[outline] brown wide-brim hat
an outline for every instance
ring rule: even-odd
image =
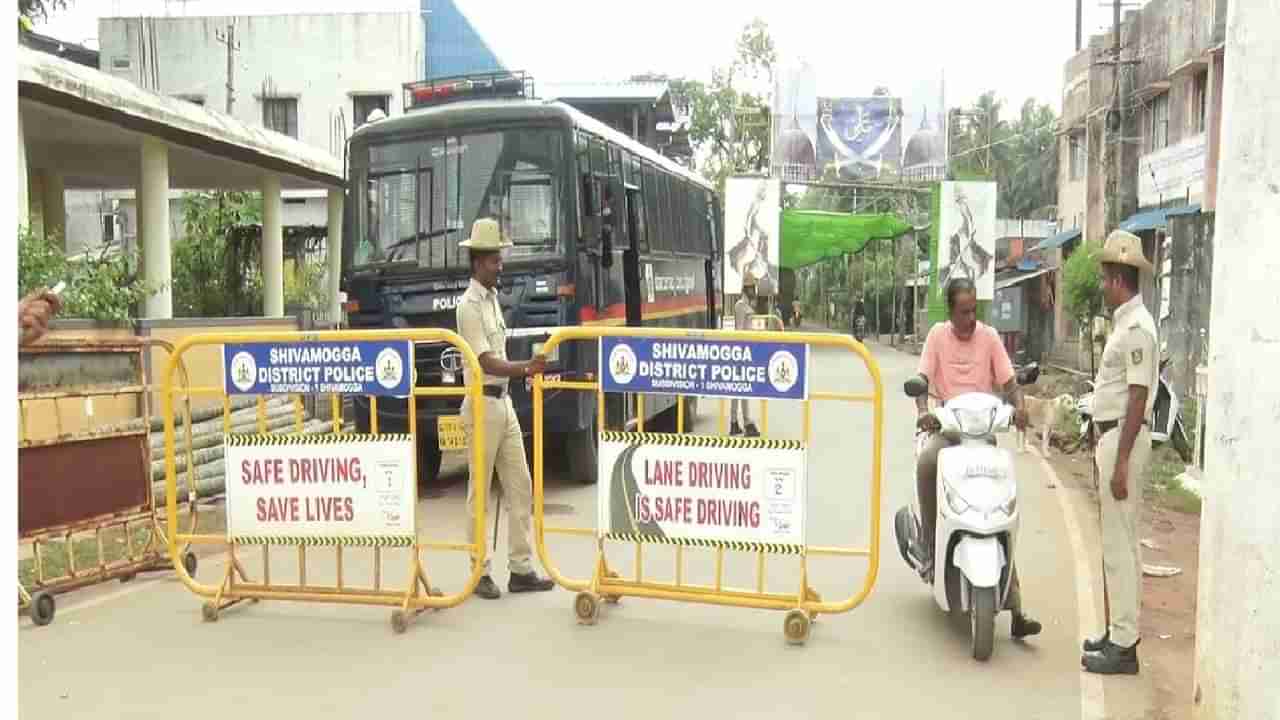
[[[1136,267],[1140,272],[1153,273],[1155,268],[1146,258],[1143,252],[1141,238],[1129,232],[1121,230],[1115,230],[1108,237],[1099,257],[1100,262]]]

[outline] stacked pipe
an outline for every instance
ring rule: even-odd
[[[192,416],[190,469],[188,468],[187,433],[180,416],[176,423],[174,454],[178,499],[185,502],[192,484],[200,499],[225,493],[224,428],[223,409],[218,406],[193,409]],[[165,442],[162,418],[152,417],[149,424],[152,463],[150,469],[155,504],[161,505],[166,502]],[[279,397],[267,401],[264,414],[267,434],[278,435],[298,433],[296,407],[289,398]],[[232,435],[260,432],[256,399],[233,398],[229,423]],[[304,417],[301,434],[318,434],[332,431],[332,421]],[[145,422],[139,419],[126,424],[131,429],[140,429]]]

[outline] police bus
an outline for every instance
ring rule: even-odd
[[[507,251],[499,295],[508,330],[508,356],[527,359],[556,327],[576,324],[715,328],[722,241],[720,200],[706,181],[647,147],[565,104],[535,100],[530,78],[518,72],[410,82],[404,86],[406,114],[364,124],[349,139],[348,241],[344,242],[342,288],[348,294],[347,319],[352,329],[428,327],[456,328],[455,309],[469,281],[468,255],[460,246],[477,218],[496,218],[515,247]],[[590,393],[547,391],[544,416],[550,458],[562,458],[575,479],[589,483],[596,477],[596,403]],[[420,481],[429,482],[438,475],[442,449],[458,424],[460,398],[417,398]],[[419,344],[415,357],[418,386],[462,384],[461,355],[447,345]],[[546,376],[582,380],[596,376],[596,343],[575,342],[562,345],[550,360]],[[407,402],[384,398],[377,403],[380,432],[403,432],[407,426]],[[676,397],[648,396],[645,403],[646,422],[674,427]],[[531,382],[513,378],[510,390],[525,433],[532,431]],[[634,398],[609,398],[606,411],[611,429],[634,417]],[[356,398],[356,423],[365,432],[369,426],[369,401]],[[687,427],[696,413],[695,400],[686,398]]]

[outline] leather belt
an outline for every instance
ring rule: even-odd
[[[502,399],[507,395],[508,387],[504,385],[501,386],[485,385],[483,387],[483,392],[485,396],[496,399]]]
[[[1097,430],[1097,434],[1100,436],[1119,426],[1121,421],[1115,420],[1109,420],[1107,421],[1095,421],[1094,424]],[[1141,423],[1144,427],[1149,425],[1148,421],[1145,418]]]

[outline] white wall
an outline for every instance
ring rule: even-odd
[[[1272,0],[1232,0],[1228,12],[1222,134],[1214,249],[1209,390],[1207,406],[1205,505],[1202,518],[1197,629],[1195,715],[1202,720],[1280,719],[1280,574],[1280,485],[1275,478],[1280,456],[1274,432],[1280,413],[1280,296],[1274,289],[1280,269],[1280,191],[1280,85],[1265,81],[1280,65],[1280,44],[1275,43],[1273,29],[1280,26],[1280,4]]]
[[[162,94],[202,96],[208,109],[225,111],[227,48],[219,39],[234,21],[238,50],[235,55],[233,116],[252,125],[263,125],[262,98],[265,87],[269,95],[298,97],[299,140],[341,156],[341,146],[333,136],[333,118],[340,112],[345,116],[348,135],[353,129],[353,94],[377,93],[390,95],[390,115],[402,114],[403,83],[421,79],[425,38],[422,17],[416,13],[364,14],[278,15],[227,17],[125,18],[103,18],[99,24],[100,62],[102,71],[124,77]]]

